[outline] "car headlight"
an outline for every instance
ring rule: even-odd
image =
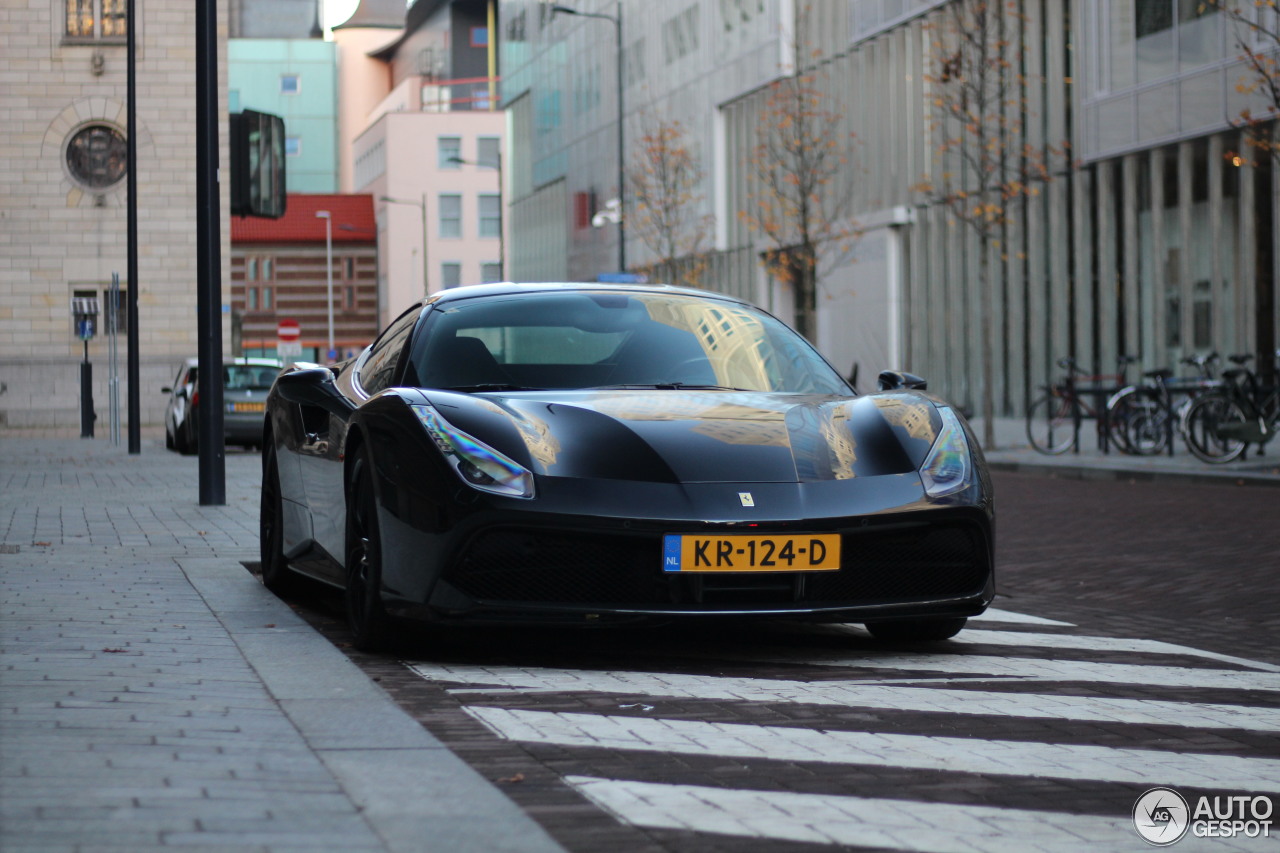
[[[972,468],[971,456],[964,430],[953,410],[945,407],[939,409],[942,421],[942,426],[937,437],[920,470],[920,474],[927,494],[931,497],[938,498],[960,491],[970,485]]]
[[[534,497],[534,485],[532,473],[506,456],[451,425],[431,405],[412,405],[411,407],[447,462],[464,482],[475,489],[509,497],[530,498]]]

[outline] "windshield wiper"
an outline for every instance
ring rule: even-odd
[[[598,386],[592,390],[719,390],[743,392],[749,390],[737,387],[709,384],[691,384],[679,382],[665,382],[663,383],[641,383]]]
[[[445,386],[442,390],[461,392],[511,391],[538,391],[546,389],[518,385],[509,383],[480,383],[471,385]]]

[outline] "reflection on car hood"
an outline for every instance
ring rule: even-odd
[[[916,470],[928,453],[942,421],[933,402],[915,393],[887,393],[854,398],[742,392],[681,390],[565,391],[473,395],[429,391],[425,395],[450,422],[540,474],[561,477],[667,482],[803,482],[906,473]]]

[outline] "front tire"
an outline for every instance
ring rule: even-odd
[[[950,639],[960,632],[966,626],[967,618],[904,619],[867,623],[864,627],[878,640],[892,642],[932,642]]]
[[[1075,426],[1071,403],[1063,397],[1050,394],[1037,399],[1028,409],[1026,420],[1026,433],[1031,446],[1038,452],[1048,455],[1061,455],[1073,447],[1075,439]]]
[[[379,651],[386,646],[390,632],[390,619],[381,600],[381,558],[382,548],[373,483],[373,474],[367,452],[361,448],[357,455],[348,503],[346,549],[346,578],[345,601],[348,624],[352,632],[354,648],[368,652]]]
[[[298,591],[301,581],[300,577],[289,569],[283,547],[282,523],[283,519],[283,502],[276,455],[274,448],[268,451],[264,464],[260,503],[260,556],[263,585],[278,596],[285,597]]]
[[[1239,434],[1245,423],[1246,417],[1242,408],[1235,400],[1220,394],[1207,394],[1196,399],[1184,414],[1183,431],[1185,442],[1195,456],[1205,462],[1218,464],[1232,461],[1240,457],[1247,447],[1247,443],[1233,436]]]
[[[1121,449],[1132,455],[1151,456],[1160,454],[1169,447],[1169,414],[1158,394],[1148,389],[1134,389],[1113,399],[1108,408],[1114,436],[1118,436]]]

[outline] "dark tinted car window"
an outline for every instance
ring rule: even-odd
[[[391,323],[373,344],[358,368],[360,386],[371,396],[383,390],[391,384],[394,378],[394,372],[405,344],[413,330],[421,310],[420,306],[415,306]]]
[[[438,307],[410,357],[415,374],[423,386],[462,389],[492,386],[539,388],[590,388],[633,385],[720,386],[746,390],[848,394],[848,386],[804,340],[776,319],[742,304],[677,294],[601,292],[546,292],[474,299]]]

